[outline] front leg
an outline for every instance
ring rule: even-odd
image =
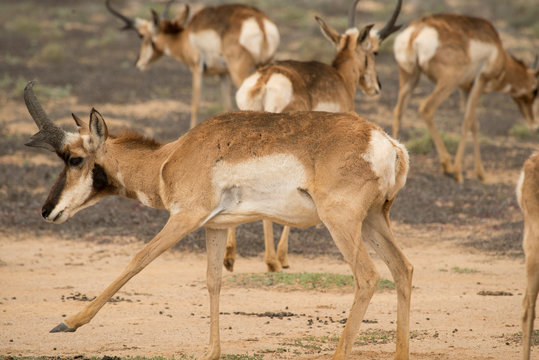
[[[220,356],[220,342],[219,319],[219,298],[221,286],[222,270],[222,265],[227,238],[227,229],[214,229],[206,228],[207,267],[207,283],[210,299],[210,336],[208,352],[203,356],[202,360],[217,360]]]
[[[82,310],[75,315],[69,317],[63,322],[54,328],[49,332],[72,332],[81,326],[89,322],[114,294],[134,276],[161,254],[172,246],[187,234],[197,228],[200,224],[200,220],[186,214],[181,215],[179,214],[169,218],[168,222],[160,232],[140,251],[135,256],[117,279],[112,282],[106,289]]]
[[[190,129],[194,128],[197,124],[198,118],[198,112],[200,100],[200,96],[202,84],[202,71],[203,67],[202,64],[198,64],[191,68],[192,76],[192,95],[191,112]]]

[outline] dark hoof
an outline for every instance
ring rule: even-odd
[[[282,265],[283,270],[284,269],[287,269],[291,267],[288,265]]]
[[[76,330],[76,329],[68,327],[65,323],[61,323],[55,327],[51,330],[50,329],[50,333],[65,332],[75,332]]]
[[[228,271],[233,272],[235,260],[233,259],[229,259],[225,258],[223,263],[225,267]]]

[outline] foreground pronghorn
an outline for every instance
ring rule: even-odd
[[[525,162],[521,174],[517,187],[517,198],[524,216],[524,233],[523,248],[525,253],[526,273],[527,285],[523,303],[522,326],[523,338],[522,340],[523,360],[530,360],[531,337],[533,330],[533,326],[535,318],[535,306],[539,290],[539,154],[534,154]]]
[[[482,93],[497,91],[508,93],[514,100],[530,128],[536,127],[532,105],[537,98],[537,87],[539,71],[527,68],[525,64],[508,54],[504,49],[498,34],[494,28],[488,21],[478,18],[447,14],[428,16],[414,21],[395,38],[394,51],[399,70],[400,87],[397,104],[394,111],[393,137],[398,137],[401,119],[413,89],[418,83],[421,71],[437,84],[434,90],[421,106],[419,110],[431,134],[444,171],[454,176],[457,181],[462,182],[462,160],[465,148],[467,133],[471,128],[474,146],[474,170],[479,179],[484,180],[484,171],[480,156],[478,133],[479,125],[475,114],[477,103]],[[457,87],[463,90],[467,97],[464,120],[461,131],[461,137],[455,159],[454,165],[433,120],[436,109]]]
[[[196,125],[202,82],[202,75],[220,75],[222,96],[227,110],[232,108],[228,75],[230,75],[235,86],[239,87],[250,71],[257,65],[264,64],[271,60],[279,44],[279,33],[275,24],[261,11],[251,6],[238,4],[208,7],[197,12],[188,22],[189,6],[185,5],[179,15],[173,21],[165,18],[166,9],[161,17],[152,9],[152,21],[139,18],[130,19],[112,8],[109,0],[105,3],[109,11],[126,23],[125,29],[135,29],[142,40],[136,65],[141,70],[145,70],[150,64],[165,54],[189,66],[192,76],[191,129]]]
[[[42,216],[48,221],[60,223],[108,195],[118,195],[138,200],[145,205],[169,210],[170,217],[166,225],[133,259],[117,279],[81,311],[54,328],[51,332],[70,332],[89,322],[106,302],[132,277],[190,232],[202,226],[206,227],[206,241],[208,257],[207,282],[210,298],[210,347],[204,359],[218,359],[220,355],[219,322],[219,297],[223,259],[228,227],[265,218],[284,224],[301,227],[324,223],[353,272],[356,284],[354,301],[334,357],[344,359],[349,357],[356,333],[379,280],[379,276],[363,242],[368,241],[388,266],[396,282],[398,299],[396,359],[409,359],[409,319],[412,273],[412,267],[395,242],[390,225],[389,212],[399,189],[404,185],[408,169],[408,155],[405,148],[387,135],[377,126],[352,113],[297,112],[289,114],[275,114],[256,112],[223,113],[206,120],[174,142],[162,145],[133,133],[118,135],[109,134],[105,121],[95,109],[91,111],[89,125],[74,116],[80,133],[68,133],[56,126],[43,111],[29,83],[25,89],[25,99],[28,109],[39,129],[27,145],[47,148],[56,152],[65,164],[42,209]]]
[[[316,17],[323,33],[337,48],[337,53],[331,66],[317,61],[304,62],[291,60],[274,62],[259,69],[245,80],[236,95],[236,101],[240,110],[250,110],[276,112],[284,112],[308,110],[339,112],[354,110],[354,99],[357,85],[368,95],[378,94],[381,90],[375,68],[375,56],[382,41],[401,27],[394,25],[400,12],[402,0],[399,0],[389,21],[380,31],[371,31],[372,25],[367,25],[359,32],[355,24],[356,7],[359,0],[354,0],[348,15],[348,30],[342,35],[328,25],[320,18]],[[288,267],[287,255],[289,227],[284,227],[277,249],[277,255],[274,249],[272,225],[268,220],[264,220],[264,229],[266,249],[265,260],[269,271],[278,271],[283,267]],[[225,266],[231,271],[234,262],[235,250],[235,238],[233,229],[229,236],[225,258]]]

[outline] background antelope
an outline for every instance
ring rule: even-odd
[[[132,260],[122,273],[98,296],[83,309],[54,328],[50,332],[70,332],[89,322],[106,302],[125,284],[152,261],[190,232],[202,226],[206,228],[207,264],[207,285],[210,297],[210,347],[203,359],[218,359],[220,355],[219,306],[222,267],[228,227],[265,218],[284,224],[303,227],[323,222],[352,270],[356,283],[354,301],[334,357],[348,359],[357,330],[380,278],[362,240],[368,241],[388,266],[397,284],[397,344],[395,359],[409,359],[409,320],[412,267],[396,244],[390,227],[389,212],[399,190],[405,184],[408,168],[408,155],[406,149],[387,135],[377,126],[352,113],[297,112],[289,114],[275,114],[256,112],[224,113],[208,119],[175,141],[163,145],[134,133],[110,134],[103,118],[95,109],[91,110],[89,125],[73,115],[80,133],[69,133],[56,126],[47,116],[34,94],[31,81],[24,90],[27,107],[39,130],[26,145],[54,150],[65,164],[42,209],[42,218],[55,223],[62,223],[80,210],[93,204],[108,195],[118,195],[138,200],[145,205],[169,210],[170,218],[162,229]]]
[[[397,105],[394,110],[393,136],[397,139],[403,113],[407,105],[412,91],[417,84],[422,72],[437,85],[419,108],[419,112],[426,123],[433,140],[445,173],[452,174],[457,181],[462,182],[462,160],[465,148],[467,132],[471,129],[474,147],[474,168],[476,176],[483,181],[485,176],[479,149],[478,134],[479,126],[475,113],[478,100],[483,93],[498,91],[509,94],[517,104],[529,127],[536,130],[534,110],[534,101],[537,105],[537,90],[539,71],[530,69],[521,61],[516,59],[505,51],[496,30],[488,21],[479,18],[448,14],[438,14],[424,17],[413,22],[396,37],[394,44],[395,58],[398,64],[400,86]],[[463,90],[467,99],[461,131],[461,136],[453,166],[450,156],[434,123],[434,114],[437,108],[457,87]]]
[[[523,336],[522,341],[523,360],[530,360],[531,337],[535,318],[535,306],[539,289],[539,184],[539,154],[534,154],[525,162],[519,179],[516,192],[518,201],[523,213],[524,219],[524,230],[523,247],[525,255],[527,286],[523,302],[522,325],[522,332]]]
[[[348,29],[344,34],[340,34],[319,17],[315,17],[319,24],[323,34],[336,46],[337,53],[331,66],[317,61],[304,62],[291,60],[274,62],[259,69],[247,78],[236,93],[237,106],[242,110],[281,112],[299,111],[303,110],[339,112],[354,111],[354,99],[357,85],[368,95],[377,95],[381,89],[375,67],[375,57],[382,41],[401,27],[395,25],[403,1],[398,0],[392,16],[380,31],[371,30],[373,25],[368,25],[358,31],[355,24],[355,16],[358,0],[354,0],[348,14]],[[275,254],[273,239],[272,223],[264,219],[264,233],[266,248],[265,261],[269,271],[278,271],[289,266],[287,257],[289,228],[285,225]],[[232,270],[235,254],[235,237],[233,229],[229,235],[225,263],[227,269]]]
[[[169,21],[166,16],[171,0],[169,1],[161,17],[152,9],[152,21],[139,18],[131,19],[111,7],[110,0],[106,0],[106,6],[111,13],[126,23],[124,29],[134,29],[141,37],[141,45],[136,63],[137,68],[144,70],[164,54],[172,57],[188,66],[192,74],[192,98],[190,127],[192,128],[197,124],[199,102],[202,84],[202,75],[220,75],[221,89],[225,109],[232,110],[229,75],[235,86],[239,87],[248,74],[255,66],[267,63],[274,55],[279,43],[279,32],[275,24],[261,11],[251,6],[238,4],[207,7],[198,12],[189,20],[189,6],[185,5],[175,19]]]

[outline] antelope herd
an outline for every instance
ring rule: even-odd
[[[207,284],[210,300],[210,343],[204,359],[220,359],[219,297],[223,264],[232,271],[235,255],[235,226],[263,219],[268,270],[277,272],[288,265],[287,254],[289,226],[302,227],[324,224],[352,271],[355,281],[354,300],[333,359],[349,359],[356,334],[380,278],[363,242],[368,242],[389,268],[397,288],[396,359],[409,359],[410,309],[413,267],[394,240],[388,213],[407,177],[409,160],[405,147],[397,141],[404,112],[422,72],[436,85],[419,109],[434,142],[444,171],[462,183],[462,162],[468,130],[472,132],[476,175],[482,181],[485,177],[479,149],[479,127],[475,112],[481,94],[498,91],[511,95],[531,130],[537,127],[539,69],[530,67],[506,52],[494,27],[484,19],[451,14],[429,15],[412,22],[397,35],[393,46],[400,86],[393,122],[393,138],[374,124],[355,114],[354,100],[357,87],[370,96],[382,92],[374,61],[382,41],[401,28],[396,23],[403,1],[398,0],[390,18],[382,29],[376,31],[371,24],[356,28],[355,17],[358,0],[352,2],[344,34],[330,27],[320,16],[315,17],[324,36],[335,46],[337,52],[331,65],[313,61],[272,60],[281,41],[277,25],[263,12],[249,5],[223,5],[205,8],[191,16],[186,4],[172,21],[168,17],[172,1],[168,1],[161,16],[152,10],[152,19],[130,18],[112,7],[111,0],[105,0],[106,9],[142,38],[136,67],[143,70],[164,54],[187,64],[192,74],[191,130],[166,145],[131,131],[113,133],[98,110],[92,108],[88,122],[72,114],[79,132],[67,132],[55,124],[46,114],[33,91],[33,81],[24,90],[24,101],[39,130],[26,145],[54,151],[65,165],[41,209],[44,220],[59,224],[105,197],[115,195],[136,200],[146,206],[168,210],[170,217],[159,233],[137,253],[121,274],[97,297],[76,314],[68,317],[50,332],[71,332],[88,323],[117,291],[157,257],[195,229],[205,227],[207,254]],[[522,328],[522,359],[529,360],[539,281],[539,154],[526,160],[517,187],[517,197],[524,216],[524,241],[527,287],[523,303]],[[466,97],[464,120],[454,165],[435,125],[433,116],[438,106],[458,87]],[[203,75],[219,75],[226,112],[211,117],[196,125]],[[272,221],[285,226],[276,256],[273,242]],[[237,89],[235,101],[240,111],[232,111],[229,76]]]

